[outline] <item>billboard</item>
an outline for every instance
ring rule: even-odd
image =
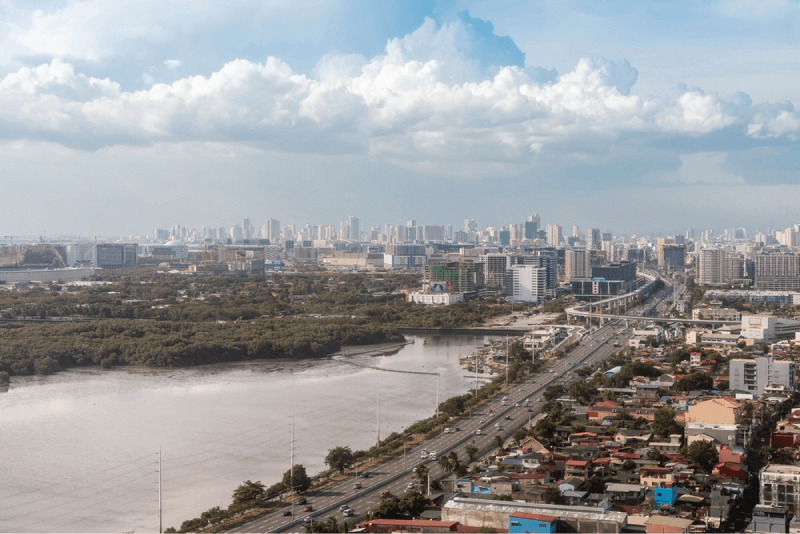
[[[431,282],[430,285],[430,289],[429,287],[430,292],[438,293],[442,293],[447,292],[447,284],[444,282]]]

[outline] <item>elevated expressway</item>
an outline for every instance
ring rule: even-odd
[[[614,305],[622,305],[624,310],[639,296],[643,296],[653,290],[657,281],[661,280],[670,287],[674,282],[662,278],[657,274],[650,271],[641,271],[641,275],[648,279],[647,283],[635,291],[621,295],[615,295],[605,299],[578,305],[567,309],[566,311],[568,322],[573,318],[580,317],[585,318],[591,326],[592,319],[597,319],[601,326],[609,321],[622,320],[628,328],[631,321],[647,321],[651,323],[662,322],[679,322],[685,324],[699,324],[713,326],[720,326],[734,324],[739,324],[739,321],[676,318],[672,317],[662,317],[646,315],[636,315],[636,307],[623,315],[608,313]]]

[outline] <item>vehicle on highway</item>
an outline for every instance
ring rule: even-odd
[[[505,418],[505,420],[511,420],[511,417],[508,415],[506,415]]]
[[[307,500],[305,497],[302,497],[296,501],[296,504],[301,505],[306,504]]]
[[[356,482],[354,485],[354,489],[361,489],[362,486],[360,482]]]
[[[407,489],[412,489],[414,488],[414,484],[413,482],[409,482],[407,485]]]
[[[354,515],[354,511],[352,509],[348,509],[343,511],[343,515],[346,517],[351,517]]]
[[[482,433],[481,429],[477,429],[476,431],[476,435],[481,435]]]
[[[305,512],[309,512],[313,511],[313,507],[312,505],[308,505],[304,507],[303,511]]]
[[[520,407],[520,405],[521,404],[517,403],[516,402],[515,407]]]
[[[349,505],[345,504],[339,507],[339,511],[343,511],[349,509]]]
[[[481,418],[480,421],[480,423],[485,423],[485,418]]]
[[[433,461],[437,461],[437,459],[438,459],[436,454],[432,454],[431,456],[431,460]]]
[[[445,429],[444,427],[443,433],[450,433],[451,431],[452,430],[448,427],[446,427]]]
[[[427,452],[423,451],[421,454],[421,459],[427,459],[429,455]]]
[[[293,515],[292,514],[291,510],[284,510],[282,514],[284,517],[289,516]]]
[[[311,523],[313,520],[313,516],[309,515],[305,517],[303,521],[306,523]]]
[[[457,432],[461,431],[460,427],[455,427],[455,431]]]
[[[369,474],[368,472],[364,472],[359,475],[359,478],[365,478],[363,479],[369,478]]]

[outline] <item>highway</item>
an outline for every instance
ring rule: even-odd
[[[577,348],[545,370],[505,393],[509,398],[506,406],[501,406],[500,399],[494,401],[494,413],[489,414],[489,406],[450,424],[451,429],[458,427],[460,431],[445,434],[441,432],[416,446],[409,448],[391,460],[369,471],[369,478],[352,478],[308,497],[308,504],[313,505],[314,511],[309,514],[302,512],[303,506],[295,505],[293,516],[283,516],[284,511],[292,509],[288,506],[259,519],[236,528],[235,531],[260,532],[304,531],[304,519],[308,514],[316,521],[322,521],[331,515],[336,515],[340,523],[345,519],[353,523],[378,504],[381,491],[388,490],[395,495],[402,495],[413,481],[413,468],[424,462],[430,472],[431,480],[444,476],[436,461],[420,459],[423,448],[440,456],[455,450],[460,460],[467,461],[465,447],[473,442],[481,450],[487,449],[498,433],[494,424],[500,423],[503,437],[527,424],[530,418],[538,414],[543,403],[540,399],[543,391],[548,385],[561,382],[565,385],[572,381],[571,373],[579,363],[595,364],[626,345],[631,330],[618,322],[609,323],[589,333]],[[344,517],[339,507],[346,504],[355,511],[355,517]],[[530,403],[530,410],[523,405],[527,398]],[[362,483],[360,490],[353,487],[356,482]],[[620,348],[613,345],[615,341],[620,343]],[[479,428],[482,434],[475,434]]]

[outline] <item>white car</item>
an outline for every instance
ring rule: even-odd
[[[476,431],[476,435],[481,435],[482,433],[481,429],[477,429]]]
[[[413,482],[409,482],[407,485],[407,489],[412,489],[414,488],[414,484]]]

